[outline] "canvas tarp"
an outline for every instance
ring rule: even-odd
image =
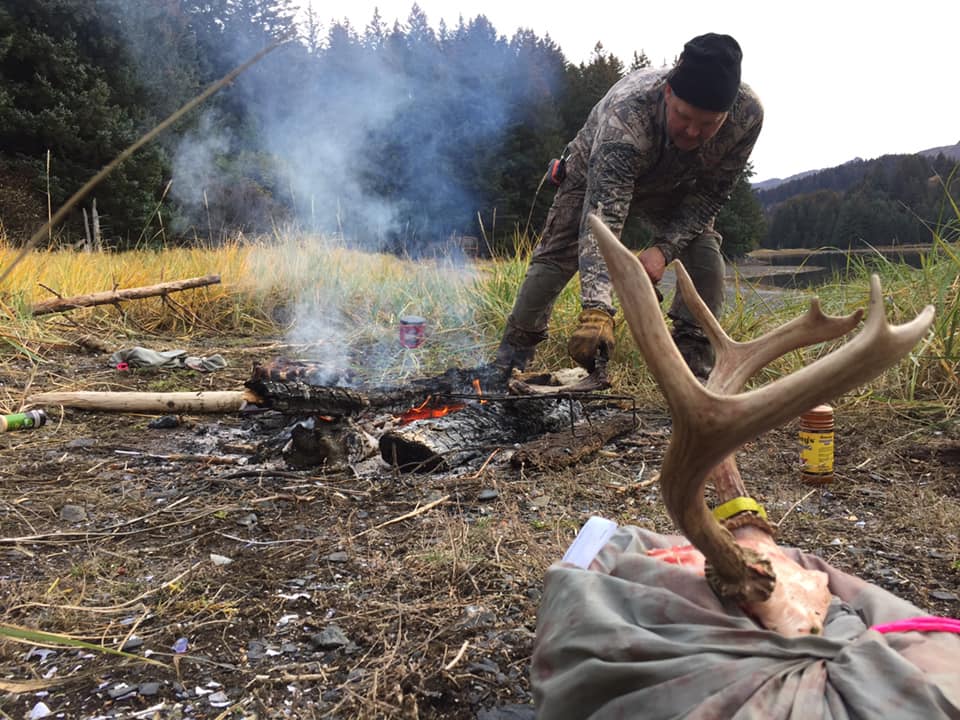
[[[815,556],[785,548],[786,553],[804,567],[827,572],[833,599],[822,636],[787,638],[762,628],[734,604],[721,602],[708,586],[704,577],[689,569],[646,556],[646,550],[687,544],[683,537],[661,535],[631,526],[618,529],[587,570],[559,562],[548,570],[539,611],[531,677],[539,718],[747,719],[782,720],[909,719],[960,718],[960,635],[940,632],[882,633],[869,629],[872,625],[925,615],[924,611],[884,590],[834,568]]]

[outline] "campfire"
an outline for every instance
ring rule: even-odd
[[[573,431],[584,416],[584,405],[595,399],[607,403],[625,398],[581,392],[565,393],[556,391],[521,395],[514,394],[500,370],[489,366],[464,369],[453,368],[440,375],[412,380],[403,384],[373,387],[330,384],[331,377],[345,383],[344,375],[334,375],[323,363],[278,358],[255,366],[246,386],[257,398],[257,408],[280,413],[290,427],[282,452],[289,465],[299,467],[356,463],[373,447],[383,461],[403,472],[447,471],[506,445],[521,445],[539,437],[564,432],[565,454],[580,458],[582,452],[570,449],[580,437],[585,448],[596,449],[597,428],[577,434]],[[636,425],[636,417],[624,419],[621,411],[619,421],[610,426],[600,423],[600,435],[608,440],[613,427],[619,435]],[[542,452],[518,455],[534,463]]]

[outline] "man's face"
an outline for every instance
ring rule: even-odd
[[[679,149],[685,151],[693,150],[701,146],[717,133],[727,118],[728,113],[703,110],[688,103],[677,96],[668,83],[665,90],[666,119],[667,133],[672,143]]]

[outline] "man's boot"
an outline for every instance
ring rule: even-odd
[[[572,270],[549,262],[538,262],[534,258],[520,287],[512,311],[507,319],[502,339],[495,355],[494,364],[508,377],[513,369],[524,371],[533,359],[536,346],[547,338],[547,329],[550,316],[555,300],[572,275]]]
[[[509,377],[513,369],[524,371],[532,360],[535,354],[535,346],[522,346],[511,343],[507,337],[504,337],[497,349],[494,361],[494,365],[508,377]]]
[[[672,337],[685,362],[694,375],[702,382],[706,382],[714,366],[715,357],[713,349],[706,336],[698,326],[682,320],[674,320],[673,326]]]

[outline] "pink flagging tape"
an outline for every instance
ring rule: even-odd
[[[932,616],[921,616],[872,626],[871,629],[881,633],[906,632],[914,631],[921,632],[947,632],[960,634],[960,619],[952,618],[944,618]]]

